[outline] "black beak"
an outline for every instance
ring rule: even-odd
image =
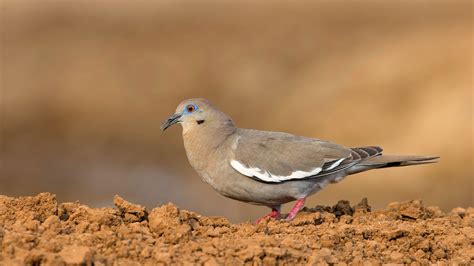
[[[160,128],[163,131],[167,129],[169,127],[181,121],[178,119],[181,118],[182,114],[174,114],[168,118],[165,122],[163,122]]]

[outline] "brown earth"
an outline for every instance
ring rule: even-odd
[[[15,198],[0,196],[0,265],[76,265],[80,264],[109,265],[128,265],[184,263],[213,265],[222,264],[238,265],[243,264],[251,265],[338,263],[385,262],[423,264],[440,261],[453,263],[470,264],[474,258],[474,208],[455,208],[449,213],[442,213],[438,207],[425,207],[420,201],[398,202],[390,203],[385,210],[372,211],[365,198],[352,208],[348,201],[340,201],[333,207],[318,206],[314,208],[307,208],[291,222],[267,220],[258,225],[248,223],[232,224],[224,217],[207,217],[181,209],[170,203],[147,211],[144,207],[130,203],[117,196],[114,200],[115,208],[91,208],[77,202],[58,203],[54,194],[42,193],[36,196]]]

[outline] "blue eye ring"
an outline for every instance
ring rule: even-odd
[[[194,104],[190,104],[186,106],[184,110],[184,113],[189,114],[197,111],[198,110],[198,106]]]

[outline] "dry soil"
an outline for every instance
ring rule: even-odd
[[[456,208],[446,214],[436,207],[425,207],[420,201],[396,202],[389,204],[385,210],[371,211],[366,199],[353,207],[346,201],[340,201],[333,207],[317,206],[313,208],[306,208],[291,222],[266,220],[256,226],[252,222],[233,224],[223,217],[208,217],[178,208],[170,203],[148,211],[142,206],[130,203],[116,195],[114,202],[116,208],[91,208],[77,202],[58,203],[54,194],[42,193],[36,196],[15,198],[0,196],[0,265],[139,265],[176,264],[234,265],[315,264],[360,264],[364,262],[381,263],[403,263],[416,265],[440,262],[472,264],[474,257],[474,208]]]

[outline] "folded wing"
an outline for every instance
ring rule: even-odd
[[[315,178],[338,172],[348,168],[356,164],[362,160],[380,154],[381,150],[379,147],[369,147],[350,149],[344,147],[340,145],[316,139],[300,137],[284,133],[274,132],[267,132],[244,129],[241,129],[232,146],[233,156],[230,163],[233,168],[241,174],[262,182],[277,183],[308,178]]]

